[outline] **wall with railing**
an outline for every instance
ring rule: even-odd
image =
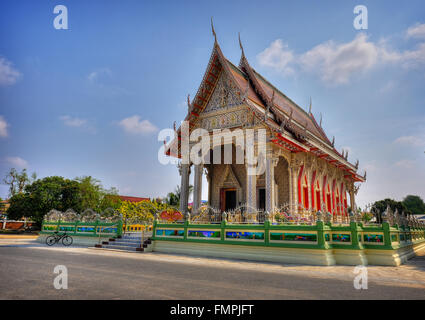
[[[394,250],[420,243],[425,242],[425,225],[406,221],[391,221],[386,220],[381,223],[364,223],[355,216],[351,216],[348,222],[340,223],[336,222],[328,215],[323,215],[318,211],[315,221],[307,220],[286,221],[273,219],[265,212],[262,217],[248,217],[236,218],[225,213],[221,214],[214,213],[207,218],[201,219],[197,217],[191,218],[189,214],[184,219],[177,221],[169,221],[156,218],[153,227],[153,240],[162,241],[172,241],[259,246],[318,249],[354,249],[358,250],[371,249]]]
[[[72,236],[99,237],[117,237],[122,235],[123,227],[122,217],[115,212],[106,210],[101,214],[99,214],[90,209],[85,210],[83,213],[79,214],[70,209],[63,213],[57,210],[51,210],[45,217],[43,221],[40,234],[43,235],[57,232],[60,233],[66,233]]]

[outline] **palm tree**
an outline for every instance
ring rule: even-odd
[[[168,205],[175,206],[179,206],[180,202],[180,196],[181,192],[180,187],[181,186],[177,185],[174,192],[171,192],[167,194],[167,197],[166,202]],[[192,194],[193,190],[193,186],[191,185],[189,185],[188,189],[189,193],[189,197]]]

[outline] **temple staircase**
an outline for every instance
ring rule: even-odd
[[[96,244],[94,248],[108,250],[128,252],[152,252],[152,242],[149,234],[145,234],[143,238],[141,232],[135,232],[133,233],[127,233],[120,238],[110,238],[108,241],[104,241],[100,244]]]

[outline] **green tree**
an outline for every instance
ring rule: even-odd
[[[425,204],[421,197],[414,195],[407,195],[403,200],[402,202],[405,207],[413,214],[425,214]]]
[[[120,208],[122,201],[119,196],[118,194],[118,190],[116,188],[112,188],[108,190],[103,190],[101,193],[101,199],[99,205],[99,212],[102,212],[108,208],[113,208],[111,209],[117,210]]]
[[[180,203],[180,193],[181,193],[179,184],[177,185],[174,192],[172,192],[168,193],[166,198],[165,201],[168,205],[172,206],[176,206],[178,207]],[[191,185],[190,184],[188,188],[189,190],[189,196],[192,194],[193,190],[193,186]]]
[[[388,205],[393,212],[395,212],[396,208],[401,215],[402,212],[409,213],[408,209],[405,206],[402,202],[396,201],[392,199],[387,198],[387,199],[376,201],[373,206],[375,207],[375,213],[377,216],[377,222],[380,223],[382,222],[382,214],[386,209]]]
[[[19,193],[23,192],[26,185],[35,181],[36,179],[36,173],[32,173],[31,178],[28,177],[27,171],[28,170],[24,169],[20,172],[18,172],[15,168],[11,168],[4,178],[3,181],[5,184],[9,186],[9,197],[11,197]]]
[[[23,217],[28,217],[35,221],[40,226],[45,214],[52,209],[56,209],[62,211],[72,208],[77,211],[81,211],[81,197],[79,185],[78,181],[63,178],[58,176],[53,176],[37,180],[31,184],[26,186],[23,192],[16,194],[10,198],[10,206],[7,211],[8,217],[12,219],[19,219]]]
[[[83,210],[90,208],[98,212],[99,207],[102,197],[102,186],[100,181],[90,176],[84,176],[82,177],[78,177],[74,179],[79,183],[79,187],[81,199],[81,206]]]
[[[101,212],[108,208],[118,209],[121,205],[121,201],[118,195],[118,191],[116,188],[106,189],[105,190],[100,181],[90,176],[84,176],[82,177],[78,177],[75,179],[79,184],[81,196],[81,206],[83,210],[90,208],[98,212]]]

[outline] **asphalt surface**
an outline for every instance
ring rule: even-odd
[[[390,276],[385,281],[377,277],[370,279],[367,290],[356,290],[353,285],[354,274],[351,267],[314,267],[310,268],[243,261],[222,259],[213,259],[154,253],[126,253],[108,252],[84,248],[65,248],[58,246],[53,248],[33,243],[0,243],[0,299],[425,299],[425,283],[414,280],[401,281]],[[54,278],[58,275],[53,272],[56,265],[65,265],[68,270],[68,289],[56,290],[53,285]],[[419,259],[414,266],[414,272],[425,276],[425,256],[414,258]],[[397,268],[383,267],[392,272]]]

